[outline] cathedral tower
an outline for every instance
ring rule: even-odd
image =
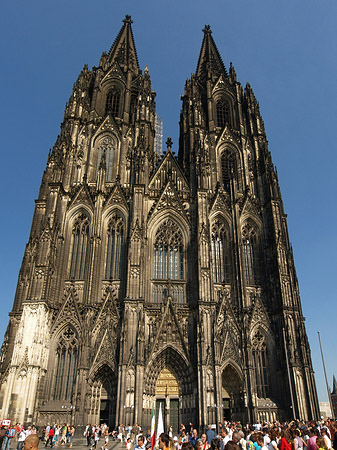
[[[163,405],[166,426],[192,422],[201,426],[226,419],[246,421],[285,419],[293,416],[308,419],[318,417],[318,405],[309,346],[306,334],[294,264],[277,176],[268,149],[264,126],[256,99],[249,84],[243,91],[232,64],[227,72],[211,34],[210,26],[206,26],[196,72],[186,83],[182,103],[178,159],[171,150],[171,139],[167,139],[167,151],[162,155],[157,153],[155,97],[147,66],[143,72],[139,65],[129,16],[125,16],[121,30],[109,52],[102,54],[99,65],[90,70],[85,66],[78,78],[66,107],[60,135],[49,155],[35,209],[31,231],[21,267],[14,304],[1,353],[2,363],[0,400],[1,414],[20,422],[74,422],[77,426],[100,422],[150,425],[152,404]]]

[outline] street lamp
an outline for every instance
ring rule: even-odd
[[[66,421],[68,426],[69,416],[69,409],[71,413],[71,417],[72,419],[73,412],[75,409],[75,405],[62,405],[61,408],[65,410],[66,410]]]

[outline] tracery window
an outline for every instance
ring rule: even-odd
[[[105,112],[106,115],[110,113],[111,113],[113,117],[118,117],[119,113],[120,103],[120,99],[121,95],[119,90],[115,89],[112,89],[108,91],[106,99]]]
[[[122,258],[123,241],[124,233],[124,224],[123,220],[119,215],[115,214],[109,222],[107,233],[106,261],[105,278],[117,280],[121,278]]]
[[[70,278],[78,280],[84,279],[86,262],[87,258],[89,243],[89,231],[90,225],[89,218],[84,214],[80,214],[75,221],[72,232],[71,264],[70,267]]]
[[[259,245],[256,231],[251,225],[247,225],[242,229],[242,234],[243,252],[246,284],[251,286],[256,285],[259,281],[258,248]]]
[[[100,143],[98,148],[97,159],[97,163],[96,176],[99,169],[103,158],[105,164],[106,170],[106,181],[108,182],[112,181],[112,174],[113,166],[114,152],[115,144],[113,138],[110,136],[106,136]]]
[[[230,276],[229,251],[229,247],[228,236],[226,232],[225,223],[219,220],[217,220],[212,226],[211,241],[212,248],[213,270],[213,278],[215,283],[226,283],[230,282]]]
[[[230,188],[230,180],[236,178],[234,179],[238,180],[238,174],[236,157],[234,152],[230,150],[225,150],[222,154],[221,158],[222,180],[224,189],[228,192],[229,192]]]
[[[256,382],[257,394],[259,398],[264,398],[269,397],[270,391],[269,384],[270,386],[269,376],[269,372],[267,362],[268,361],[267,356],[268,356],[265,336],[259,331],[257,331],[252,340],[252,352],[255,375]]]
[[[68,326],[63,331],[59,338],[55,356],[56,356],[55,368],[56,368],[53,393],[53,400],[66,400],[71,401],[76,379],[76,372],[78,361],[78,339],[77,334],[72,327]]]
[[[223,128],[230,120],[230,106],[228,101],[223,98],[222,98],[216,102],[216,110],[217,126]]]
[[[183,239],[181,231],[171,219],[167,219],[160,226],[156,234],[154,248],[154,279],[165,279],[178,280],[183,278]]]

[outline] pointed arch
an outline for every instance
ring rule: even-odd
[[[85,212],[80,212],[77,216],[73,223],[72,230],[70,258],[70,265],[69,278],[76,280],[83,280],[85,276],[85,272],[89,249],[90,218]]]
[[[114,371],[106,361],[93,367],[89,375],[87,386],[87,393],[86,398],[87,402],[86,406],[88,413],[88,421],[91,423],[100,423],[105,422],[110,427],[114,427],[115,423],[117,398],[117,379]]]
[[[110,134],[105,134],[97,139],[95,142],[95,147],[97,155],[96,170],[96,177],[101,166],[104,165],[106,173],[105,178],[106,182],[111,182],[113,178],[113,172],[114,162],[117,146],[118,148],[117,141],[115,136],[109,133]]]
[[[228,123],[230,123],[230,103],[226,97],[222,96],[221,97],[217,99],[215,104],[216,114],[216,123],[217,127],[222,128]]]
[[[151,359],[148,363],[145,370],[145,392],[150,395],[155,395],[157,381],[161,372],[165,368],[169,368],[177,380],[179,388],[179,394],[182,395],[190,394],[193,392],[194,378],[192,367],[183,354],[177,349],[170,345],[167,345],[155,354],[153,354]]]
[[[116,87],[112,87],[114,88],[110,88],[106,95],[105,108],[105,115],[110,114],[114,117],[118,117],[120,116],[121,94],[121,90]]]
[[[222,366],[221,377],[221,398],[223,406],[223,415],[228,420],[242,420],[244,416],[244,378],[241,370],[234,361],[227,361],[227,363]]]
[[[241,230],[242,244],[243,260],[244,264],[246,285],[253,286],[259,284],[260,280],[260,267],[261,249],[260,234],[259,229],[254,221],[248,219],[243,225]]]
[[[264,329],[260,326],[255,328],[251,335],[252,361],[254,369],[255,376],[256,392],[259,398],[268,398],[270,395],[270,385],[271,381],[270,372],[270,364],[271,358],[270,351],[270,347],[268,344],[267,335]]]
[[[122,264],[122,254],[124,245],[125,235],[125,223],[122,216],[116,212],[114,214],[110,215],[107,228],[106,249],[106,255],[105,262],[106,260],[105,271],[105,279],[116,280],[120,280],[121,276]]]
[[[72,325],[68,323],[60,330],[55,339],[56,347],[55,353],[51,355],[55,358],[54,367],[54,376],[52,390],[52,400],[58,400],[71,401],[74,391],[79,354],[79,337],[76,329]]]
[[[217,149],[218,167],[218,179],[222,187],[227,194],[231,195],[231,185],[235,181],[237,191],[243,192],[243,165],[241,153],[228,127],[226,126],[219,140],[220,145]]]
[[[185,304],[186,264],[186,232],[174,216],[167,214],[160,219],[151,231],[150,247],[151,251],[152,266],[151,270],[152,288],[151,296],[154,303],[161,304],[169,294],[177,304]]]
[[[216,283],[230,283],[230,269],[231,265],[230,256],[230,246],[229,229],[227,221],[223,219],[223,215],[217,214],[211,224],[211,241],[212,259],[213,281]]]

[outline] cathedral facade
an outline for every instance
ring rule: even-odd
[[[206,25],[196,72],[186,81],[182,102],[178,156],[174,155],[170,138],[166,142],[167,150],[161,155],[157,150],[155,97],[147,66],[143,72],[139,66],[131,25],[131,16],[127,16],[109,52],[102,54],[99,66],[89,70],[86,65],[78,77],[66,107],[60,134],[48,158],[35,208],[30,236],[25,250],[13,307],[1,352],[0,416],[24,423],[71,422],[79,426],[89,423],[127,424],[139,423],[146,427],[150,424],[152,405],[163,406],[166,426],[193,423],[202,426],[227,419],[248,422],[291,418],[316,419],[319,412],[314,376],[292,253],[277,175],[273,165],[258,104],[251,87],[241,88],[232,65],[226,70],[212,36],[210,27]]]

